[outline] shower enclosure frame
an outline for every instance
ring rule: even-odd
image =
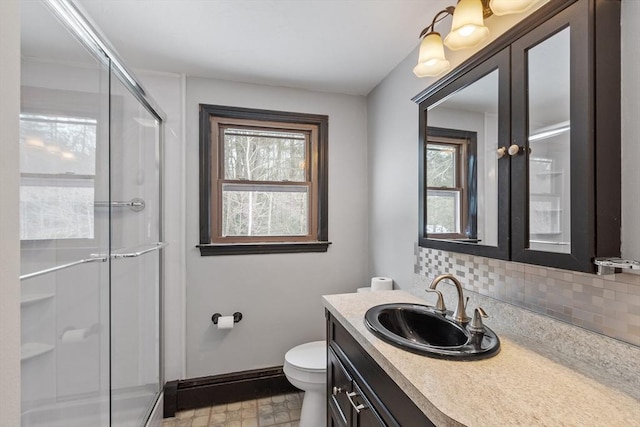
[[[97,60],[104,63],[109,71],[109,97],[111,97],[112,80],[114,75],[158,122],[158,204],[158,246],[128,256],[138,256],[150,251],[158,251],[158,342],[158,389],[144,417],[147,423],[157,405],[162,392],[164,381],[164,320],[163,316],[164,294],[164,246],[164,196],[163,198],[165,153],[164,144],[164,130],[166,115],[135,76],[124,64],[117,52],[81,7],[77,5],[71,0],[41,0],[48,8]],[[112,253],[111,219],[109,219],[109,252],[107,256],[97,256],[60,265],[20,276],[20,281],[29,279],[85,263],[109,261],[108,273],[110,289],[112,272],[111,261],[118,256]],[[109,408],[112,406],[113,393],[111,361],[109,364]],[[111,324],[113,312],[109,301],[109,324]],[[111,200],[110,190],[108,204],[113,208],[113,203],[119,203]],[[110,130],[108,140],[109,147],[112,143],[112,134]],[[109,120],[111,123],[111,100],[109,106]],[[110,410],[109,419],[112,425],[112,411]],[[111,207],[108,216],[111,218]],[[112,341],[110,328],[110,342]],[[111,160],[109,155],[109,165]]]

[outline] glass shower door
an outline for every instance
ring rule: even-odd
[[[42,2],[22,1],[21,6],[21,32],[20,198],[21,272],[21,405],[23,426],[76,427],[109,426],[109,261],[109,151],[109,59],[85,48],[56,18]],[[58,49],[49,49],[49,40],[57,40]]]
[[[22,345],[21,384],[22,426],[73,427],[144,426],[161,390],[160,303],[162,252],[161,215],[161,114],[145,107],[153,104],[132,76],[126,75],[119,59],[72,2],[59,0],[21,1],[21,126],[20,143],[21,323]]]
[[[160,212],[160,123],[127,88],[113,72],[111,78],[111,143],[110,147],[111,169],[111,196],[112,200],[111,227],[111,403],[112,425],[139,425],[145,421],[160,391],[160,323],[159,302],[161,253]]]

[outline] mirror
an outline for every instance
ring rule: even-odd
[[[595,257],[614,257],[620,254],[620,89],[618,4],[602,1],[602,8],[593,10],[591,2],[548,2],[548,10],[537,12],[508,37],[500,38],[437,81],[413,99],[420,104],[419,165],[419,246],[423,247],[578,271],[593,272]],[[600,21],[598,26],[591,25],[593,18]]]
[[[498,246],[498,159],[497,155],[499,127],[498,115],[499,107],[499,69],[494,70],[427,107],[426,145],[424,150],[426,199],[425,204],[426,218],[423,233],[428,239],[445,239],[492,246]]]
[[[571,253],[571,226],[570,133],[570,28],[568,27],[527,51],[528,95],[529,195],[529,248],[546,252]]]

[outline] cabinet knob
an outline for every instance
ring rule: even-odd
[[[363,404],[356,404],[352,398],[352,397],[357,396],[357,392],[347,392],[346,395],[349,401],[357,413],[360,413],[361,409],[366,409],[366,406]]]
[[[507,151],[506,147],[502,146],[504,147],[500,147],[497,149],[497,153],[498,159],[499,159],[505,156],[507,152]]]
[[[334,386],[332,389],[332,394],[335,396],[343,392],[344,390],[340,387]]]
[[[521,147],[516,144],[512,144],[508,149],[508,154],[511,156],[517,155],[521,150]]]

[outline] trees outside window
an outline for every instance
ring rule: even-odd
[[[94,196],[97,130],[97,119],[71,116],[22,113],[20,117],[20,148],[21,162],[20,195],[20,236],[22,241],[35,240],[84,239],[94,239]]]

